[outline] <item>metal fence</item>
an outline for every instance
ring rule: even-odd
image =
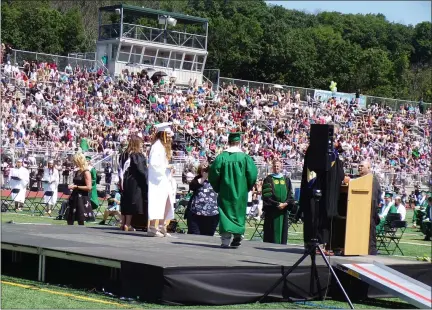
[[[263,89],[267,90],[273,88],[277,84],[273,83],[268,83],[252,81],[222,77],[219,78],[220,86],[222,87],[225,85],[235,85],[239,87],[245,86],[252,89]],[[290,91],[292,95],[298,91],[303,101],[309,94],[312,98],[314,97],[315,89],[298,87],[291,86],[285,85],[281,85],[285,91]]]
[[[20,50],[13,50],[11,56],[11,62],[16,63],[21,67],[22,67],[24,59],[29,62],[33,61],[40,62],[55,63],[60,71],[64,71],[64,69],[67,65],[71,65],[73,67],[77,66],[90,68],[95,70],[97,67],[97,63],[95,60],[91,60],[72,57],[41,53],[32,52]]]
[[[417,106],[419,102],[407,100],[396,99],[379,97],[373,96],[363,95],[366,99],[366,106],[376,103],[384,104],[388,106],[394,110],[399,110],[401,106],[408,105],[413,106]],[[267,89],[274,88],[275,83],[267,83],[261,82],[236,79],[224,77],[219,77],[220,86],[232,84],[240,87],[245,86],[255,89]],[[316,89],[297,87],[285,85],[281,84],[281,85],[285,91],[290,91],[292,95],[298,91],[300,95],[303,102],[308,94],[314,99]],[[432,108],[432,103],[424,103],[425,108]]]
[[[204,69],[203,72],[203,76],[211,82],[213,87],[212,87],[214,91],[218,91],[219,89],[220,83],[219,78],[220,80],[220,70],[218,69]]]
[[[92,60],[96,60],[96,53],[94,52],[88,52],[84,53],[70,53],[69,52],[68,57],[73,58],[81,59]]]

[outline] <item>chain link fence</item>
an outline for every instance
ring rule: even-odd
[[[203,72],[203,76],[212,83],[212,88],[214,91],[218,91],[219,89],[220,83],[219,78],[220,80],[220,70],[218,69],[204,69]]]
[[[82,68],[84,67],[92,69],[97,69],[97,64],[96,60],[83,59],[65,56],[61,56],[52,54],[48,54],[40,53],[18,50],[13,50],[11,57],[11,62],[17,63],[21,68],[25,59],[28,62],[35,61],[39,63],[41,62],[54,63],[58,66],[59,71],[63,71],[67,65],[71,65],[72,67],[79,66]]]
[[[94,52],[89,52],[85,53],[70,53],[69,52],[68,57],[73,58],[81,59],[92,60],[96,60],[96,53]]]
[[[314,97],[315,89],[296,87],[284,85],[274,84],[276,83],[268,83],[252,81],[220,77],[219,81],[221,87],[229,85],[235,85],[239,87],[243,87],[243,86],[247,87],[251,89],[262,89],[260,90],[278,89],[282,85],[284,91],[290,91],[292,95],[298,91],[303,101],[307,95]]]
[[[290,91],[292,95],[298,91],[301,97],[301,100],[305,101],[307,95],[314,98],[316,89],[297,87],[285,85],[281,85],[273,83],[268,83],[252,81],[237,79],[222,77],[220,77],[219,80],[221,87],[228,85],[235,85],[239,87],[245,86],[254,89],[268,90],[273,88],[274,89],[278,88],[278,86],[282,86],[284,91]],[[401,106],[407,105],[412,106],[418,106],[419,102],[407,100],[396,99],[379,97],[373,96],[363,95],[366,99],[366,106],[376,103],[388,105],[392,110],[399,110]],[[425,109],[432,108],[432,103],[424,103]]]

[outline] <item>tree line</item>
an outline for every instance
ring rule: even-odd
[[[209,38],[207,68],[220,68],[221,76],[311,88],[328,89],[331,80],[338,82],[338,91],[353,93],[360,89],[363,94],[411,100],[418,100],[422,97],[425,102],[432,102],[432,31],[431,22],[423,22],[414,26],[388,22],[383,14],[343,14],[335,12],[324,12],[313,14],[286,9],[281,6],[269,6],[262,0],[235,1],[231,0],[144,0],[140,1],[122,1],[124,3],[209,18]],[[97,38],[97,11],[100,6],[116,4],[120,1],[98,0],[80,0],[74,1],[52,0],[9,0],[1,5],[2,40],[17,49],[65,55],[72,52],[85,52],[94,51]]]

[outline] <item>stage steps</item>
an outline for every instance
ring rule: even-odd
[[[431,292],[431,287],[405,275],[383,264],[374,261],[372,264],[337,264],[336,267],[346,273],[360,280],[389,294],[399,298],[421,309],[432,307]]]

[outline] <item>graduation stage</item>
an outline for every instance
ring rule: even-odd
[[[244,241],[239,249],[220,249],[220,238],[179,234],[169,238],[155,238],[147,237],[144,232],[123,232],[114,227],[90,227],[26,224],[2,224],[2,274],[42,281],[53,284],[63,284],[78,288],[103,290],[118,296],[136,298],[149,302],[190,305],[195,304],[222,305],[254,302],[280,277],[281,273],[296,262],[303,252],[302,247],[270,244],[254,241]],[[368,263],[378,261],[431,286],[432,278],[432,264],[408,260],[396,259],[384,256],[361,256],[357,257],[331,257],[330,263]],[[270,297],[273,301],[281,300],[283,291],[285,297],[304,298],[309,291],[310,269],[310,259],[306,259],[288,278],[287,282],[279,287]],[[371,297],[385,295],[351,277],[341,274],[340,279],[353,300],[355,295],[367,294]],[[328,270],[320,257],[317,262],[322,288],[327,286]],[[337,297],[338,289],[335,285],[330,285],[329,296]]]

